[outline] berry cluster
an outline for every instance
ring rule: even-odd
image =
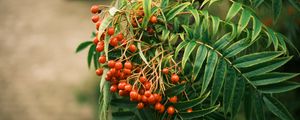
[[[177,96],[170,97],[168,98],[164,93],[164,81],[161,81],[160,77],[164,75],[169,78],[170,84],[177,85],[175,84],[180,84],[180,78],[177,74],[172,68],[175,68],[176,64],[173,66],[166,68],[161,69],[163,70],[158,70],[158,63],[152,62],[153,66],[145,66],[145,64],[139,64],[132,62],[132,56],[136,55],[137,49],[136,42],[141,42],[141,40],[137,40],[134,36],[125,34],[126,32],[119,30],[115,30],[116,28],[112,25],[106,28],[99,38],[97,31],[93,42],[96,46],[96,51],[103,54],[99,57],[98,61],[101,67],[96,70],[96,74],[99,76],[102,76],[104,72],[104,67],[109,69],[105,75],[105,80],[111,83],[110,90],[113,93],[118,93],[119,96],[129,96],[131,101],[137,103],[137,108],[142,109],[146,106],[151,106],[160,113],[164,113],[166,111],[169,115],[173,115],[176,110],[173,105],[177,103],[178,99]],[[139,7],[135,12],[131,14],[131,23],[129,24],[138,29],[144,18],[144,14],[143,7]],[[99,6],[95,5],[91,7],[91,12],[95,14],[92,18],[92,22],[96,24],[96,29],[98,30],[101,25],[101,20],[98,15],[99,11]],[[149,20],[150,26],[147,27],[147,31],[150,36],[154,34],[154,30],[152,25],[157,24],[158,20],[156,16],[152,15]],[[107,52],[113,52],[117,50],[123,51],[122,55],[116,58],[105,56],[104,51],[105,47],[109,47]],[[105,46],[105,41],[109,40],[107,44],[110,46]],[[168,102],[172,105],[168,105],[166,110],[165,106]],[[192,111],[192,109],[188,109],[188,113]],[[145,49],[145,51],[151,48],[149,47]],[[154,74],[149,74],[152,72]],[[185,81],[183,80],[181,83]]]

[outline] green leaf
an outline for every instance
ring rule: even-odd
[[[194,99],[187,101],[179,102],[174,105],[175,108],[179,111],[185,110],[189,108],[191,108],[200,104],[208,97],[210,93],[208,91],[208,93],[202,96],[200,96]]]
[[[169,30],[165,29],[163,29],[161,36],[160,40],[161,39],[163,41],[167,40],[169,36],[170,32]]]
[[[225,57],[232,57],[236,55],[242,51],[247,48],[252,44],[248,43],[247,42],[247,38],[245,38],[243,39],[238,41],[234,43],[225,50],[224,53]]]
[[[211,16],[212,22],[212,36],[215,36],[218,31],[219,27],[220,19],[219,17]]]
[[[97,46],[93,44],[90,48],[89,50],[87,59],[88,63],[88,67],[90,68],[92,60],[96,47]]]
[[[241,78],[237,80],[236,83],[234,92],[232,104],[231,109],[231,117],[233,120],[236,116],[239,110],[241,102],[243,99],[245,88],[245,82],[243,78]]]
[[[193,80],[192,78],[193,82],[197,77],[199,74],[198,74],[200,71],[203,63],[206,58],[208,51],[208,50],[204,45],[200,45],[198,48],[195,59],[193,70]]]
[[[214,71],[218,61],[218,54],[212,50],[209,50],[206,63],[205,70],[202,83],[201,91],[201,95],[206,92],[206,90],[213,76]]]
[[[197,10],[196,9],[193,9],[189,10],[192,14],[195,20],[196,27],[198,27],[200,23],[200,16]]]
[[[196,42],[192,41],[193,42],[189,42],[185,48],[182,60],[182,67],[184,70],[187,61],[189,58],[189,57],[193,51],[196,47],[197,43],[196,45]]]
[[[91,41],[86,41],[84,42],[83,42],[77,47],[76,52],[77,53],[88,47],[90,45],[94,43]]]
[[[205,109],[198,110],[194,110],[194,111],[190,113],[186,112],[180,112],[179,115],[184,119],[190,119],[202,117],[215,111],[221,106],[219,105],[215,105],[217,106],[213,106]]]
[[[257,8],[265,1],[263,0],[253,0],[253,2],[252,2],[254,7]]]
[[[252,95],[252,91],[251,88],[247,87],[245,93],[244,98],[245,96],[244,101],[244,111],[246,120],[252,120],[254,115],[253,116],[254,108],[254,104],[252,99],[253,99]]]
[[[143,20],[142,26],[144,29],[147,25],[149,21],[152,14],[151,12],[151,8],[152,0],[143,0],[143,9],[145,14]]]
[[[254,103],[253,105],[255,108],[254,107],[255,116],[257,120],[265,120],[265,114],[263,104],[262,95],[261,97],[260,93],[253,93],[255,94],[251,97],[253,97],[252,99]]]
[[[248,67],[259,64],[260,63],[266,62],[271,60],[283,54],[283,52],[271,51],[265,51],[267,52],[262,52],[254,53],[246,55],[243,56],[238,58],[233,62],[234,66],[238,67],[239,68]]]
[[[183,41],[176,47],[176,48],[174,56],[175,56],[175,60],[177,58],[179,51],[185,47],[188,43],[189,42]]]
[[[281,13],[282,5],[282,0],[272,0],[272,4],[273,16],[275,18],[273,18],[275,22],[277,21]]]
[[[238,27],[237,32],[239,35],[241,33],[243,29],[245,29],[249,22],[251,18],[251,14],[249,10],[245,9],[242,11],[242,13],[240,19],[238,23]]]
[[[226,77],[224,85],[223,100],[224,112],[227,113],[230,106],[232,102],[235,88],[237,79],[234,69],[230,67],[227,68],[229,68],[227,73],[227,77]]]
[[[95,71],[98,67],[98,63],[99,65],[98,58],[100,57],[100,53],[98,52],[97,51],[94,55],[93,59],[94,63],[94,65]]]
[[[149,66],[149,64],[147,60],[142,51],[141,44],[142,43],[138,42],[137,45],[139,52],[139,54],[142,60]]]
[[[292,90],[300,87],[300,84],[299,83],[291,82],[282,82],[280,83],[275,84],[260,86],[258,86],[257,89],[263,93],[280,93],[290,91]]]
[[[258,36],[261,31],[262,27],[262,23],[259,21],[260,20],[255,17],[253,17],[253,25],[252,32],[252,36],[251,40],[254,41]]]
[[[101,36],[104,31],[109,25],[112,21],[113,17],[114,16],[108,15],[104,17],[102,21],[100,26],[99,27],[98,34],[97,38],[98,36],[98,40],[100,40]]]
[[[165,93],[168,97],[172,97],[182,93],[185,89],[186,84],[179,84],[181,85],[177,85],[166,90],[165,89]]]
[[[275,98],[270,96],[264,96],[263,99],[266,106],[272,113],[278,117],[283,120],[294,120],[294,118],[292,116],[283,104]]]
[[[113,112],[112,115],[112,120],[132,120],[132,118],[136,115],[132,112],[130,111],[126,111],[124,112]]]
[[[258,86],[262,85],[266,85],[273,84],[285,81],[290,79],[299,75],[299,72],[298,74],[292,73],[281,73],[275,72],[273,73],[268,73],[264,74],[249,78],[252,82],[254,85]]]
[[[268,37],[270,42],[271,41],[273,43],[275,51],[277,51],[279,44],[279,43],[274,31],[272,29],[268,28],[265,29],[267,30],[266,33]]]
[[[226,21],[232,20],[231,19],[235,16],[236,16],[237,13],[241,10],[242,6],[240,3],[234,2],[233,3],[230,8],[226,16]]]
[[[214,105],[215,104],[220,93],[225,79],[226,78],[227,66],[226,62],[222,59],[220,59],[217,67],[215,72],[214,79],[212,86],[212,90],[210,91],[212,91],[211,100],[211,105]]]
[[[186,3],[182,3],[172,8],[166,15],[167,21],[168,21],[172,20],[175,16],[185,9],[186,7],[190,5],[190,3],[188,2],[184,2]]]
[[[231,41],[232,40],[231,37],[231,33],[227,33],[218,40],[216,42],[214,45],[214,47],[216,50],[220,50],[225,48]]]
[[[166,8],[169,3],[169,0],[162,0],[161,3],[160,7],[163,9]]]
[[[245,72],[244,70],[244,75],[247,77],[251,77],[263,74],[274,70],[278,68],[288,62],[292,57],[284,57],[282,58],[277,58],[273,60],[267,62],[261,63],[250,67],[249,66]]]
[[[214,2],[221,1],[219,0],[210,0],[209,6],[211,6]]]
[[[296,0],[289,0],[290,4],[300,12],[300,2]]]

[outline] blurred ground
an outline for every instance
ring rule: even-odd
[[[86,64],[86,53],[75,54],[74,50],[80,42],[89,38],[91,31],[94,27],[90,20],[91,15],[89,11],[90,7],[95,2],[80,0],[82,1],[52,0],[43,1],[35,0],[1,0],[0,3],[0,64],[0,120],[89,120],[93,119],[92,107],[85,105],[79,105],[74,96],[76,90],[83,83],[88,80],[96,80],[92,77],[93,71],[89,71]],[[98,0],[103,3],[104,1]]]

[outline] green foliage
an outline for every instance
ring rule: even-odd
[[[137,42],[138,56],[147,67],[151,66],[151,62],[156,60],[159,64],[160,71],[163,66],[168,66],[168,61],[175,61],[182,71],[180,74],[182,79],[186,79],[187,83],[182,84],[167,84],[167,89],[163,91],[165,97],[179,96],[181,101],[175,104],[176,111],[176,115],[170,118],[179,119],[202,119],[206,118],[217,119],[237,119],[236,115],[240,112],[240,108],[244,108],[246,120],[251,120],[256,119],[261,120],[265,119],[265,108],[282,120],[292,120],[293,118],[285,107],[272,95],[278,93],[290,91],[300,87],[299,83],[287,81],[299,75],[298,73],[284,73],[277,70],[288,62],[292,57],[288,53],[287,38],[263,24],[250,7],[258,8],[265,1],[261,0],[250,0],[250,6],[246,2],[234,1],[230,1],[230,5],[225,20],[213,15],[208,11],[194,6],[197,3],[193,0],[184,0],[180,2],[165,0],[159,1],[153,0],[143,0],[142,4],[145,14],[140,30],[129,26],[129,31],[142,31],[139,35],[138,40],[143,39],[144,42]],[[123,109],[120,111],[112,113],[113,119],[141,119],[145,118],[154,119],[163,119],[167,117],[167,113],[161,114],[148,108],[141,111],[129,109]],[[107,111],[109,105],[118,106],[118,103],[125,105],[131,103],[128,101],[118,101],[115,97],[111,97],[108,92],[108,83],[101,82],[100,113],[101,119],[107,119]],[[158,18],[162,23],[155,25],[155,35],[148,37],[144,29],[151,23],[148,24],[150,17],[155,14],[159,14]],[[272,0],[272,8],[275,22],[281,13],[282,5],[282,0]],[[114,16],[109,15],[104,17],[103,22],[100,27],[98,33],[98,38],[111,23]],[[90,66],[92,58],[97,58],[101,54],[95,52],[95,45],[91,45],[88,55],[88,65]],[[133,9],[137,3],[133,4],[127,4],[126,0],[120,0],[119,2],[124,4],[118,9]],[[171,53],[164,56],[165,61],[161,62],[159,58],[152,59],[161,55],[160,48]],[[78,52],[89,46],[93,42],[88,41],[79,45],[76,52]],[[201,8],[214,3],[218,0],[207,0],[197,5]],[[105,54],[108,59],[109,56],[109,38],[105,37]],[[144,52],[143,47],[149,44],[158,45],[155,49]],[[300,8],[296,1],[289,0],[292,5],[298,9]],[[160,75],[160,80],[168,83],[167,76]],[[189,108],[194,108],[193,112],[185,112]],[[125,14],[127,21],[130,19],[128,14]],[[265,49],[253,49],[253,48],[263,47]],[[151,5],[154,3],[158,3],[159,6]],[[95,68],[100,66],[97,62]],[[101,81],[105,81],[103,77]]]

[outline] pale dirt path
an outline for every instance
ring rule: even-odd
[[[0,0],[0,82],[0,120],[88,120],[92,119],[92,111],[89,107],[78,105],[74,96],[74,92],[82,83],[88,79],[93,79],[93,71],[88,71],[86,63],[86,52],[79,54],[75,54],[74,50],[79,43],[89,38],[91,31],[94,27],[90,20],[91,15],[88,10],[93,3],[90,2],[63,0]]]

